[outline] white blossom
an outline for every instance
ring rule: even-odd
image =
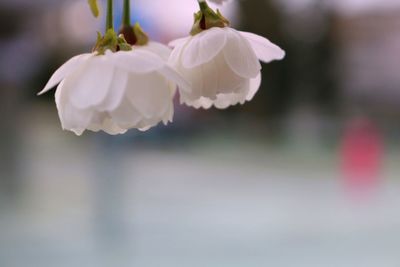
[[[266,63],[276,60],[280,60],[284,58],[285,52],[280,48],[265,38],[252,33],[238,31],[228,27],[222,28],[214,27],[193,36],[176,40],[170,43],[174,49],[170,57],[170,64],[191,84],[191,90],[184,89],[180,91],[181,102],[196,108],[204,108],[208,109],[212,106],[222,109],[226,108],[232,105],[241,104],[251,100],[259,89],[261,81],[261,67],[260,60]]]
[[[121,51],[113,53],[108,49],[103,56],[95,53],[79,55],[69,60],[54,73],[45,87],[39,94],[45,93],[59,83],[55,96],[56,104],[63,129],[72,131],[80,136],[85,130],[102,131],[112,135],[125,133],[128,129],[135,128],[145,131],[161,122],[165,124],[172,121],[174,112],[173,99],[178,83],[180,87],[187,88],[187,83],[172,68],[167,65],[165,60],[169,55],[169,49],[160,44],[151,42],[147,46],[134,47],[132,51]]]

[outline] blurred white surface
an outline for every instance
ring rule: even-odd
[[[266,146],[228,137],[214,141],[204,138],[202,143],[181,144],[179,149],[156,147],[150,148],[129,146],[129,138],[122,143],[95,135],[78,138],[68,133],[61,134],[56,121],[49,126],[40,123],[52,120],[43,115],[30,118],[30,136],[23,145],[21,168],[24,184],[23,197],[15,210],[3,210],[0,222],[0,266],[39,266],[43,267],[74,266],[138,266],[142,267],[169,266],[237,266],[256,267],[260,266],[349,267],[394,267],[399,265],[398,248],[400,244],[400,215],[398,211],[400,196],[397,168],[389,168],[385,175],[387,182],[370,197],[356,200],[345,194],[340,185],[333,155],[316,150],[275,150]]]

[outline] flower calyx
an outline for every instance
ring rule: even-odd
[[[98,31],[96,46],[93,48],[93,52],[97,52],[98,55],[104,55],[107,50],[109,50],[113,52],[122,51],[131,51],[132,49],[131,45],[126,41],[123,35],[118,36],[114,30],[112,29],[107,30],[107,31],[103,37]]]
[[[128,44],[130,45],[143,46],[148,44],[149,40],[149,38],[145,32],[144,32],[139,23],[137,23],[132,26],[128,25],[122,25],[121,29],[119,30],[119,34],[123,36]]]
[[[216,12],[208,6],[208,5],[205,1],[203,2],[199,2],[200,9],[201,10],[194,14],[194,24],[190,33],[193,36],[205,30],[215,27],[223,28],[229,26],[230,24],[229,20],[224,17],[218,9],[217,10]]]

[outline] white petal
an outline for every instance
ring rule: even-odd
[[[142,123],[141,121],[142,127],[141,126],[138,130],[143,132],[147,131],[153,127],[157,125],[152,125],[148,122],[147,121],[143,121]]]
[[[202,70],[202,66],[200,66],[193,69],[178,68],[178,70],[186,80],[188,80],[190,84],[190,91],[182,90],[180,87],[179,90],[181,95],[186,95],[184,96],[193,100],[200,98],[203,94],[204,84],[204,79]]]
[[[167,125],[168,123],[173,121],[174,113],[174,105],[172,102],[169,107],[168,112],[166,112],[163,118],[163,121],[164,125]]]
[[[198,109],[202,108],[205,109],[210,109],[213,105],[213,101],[207,98],[203,97],[202,97],[198,99],[193,101],[188,99],[181,98],[181,104],[185,104],[188,106]]]
[[[132,104],[128,99],[123,99],[123,100],[119,106],[114,110],[110,112],[109,111],[111,118],[112,116],[113,121],[121,127],[126,129],[133,128],[137,128],[137,124],[143,119],[143,117]]]
[[[259,75],[255,78],[250,80],[250,89],[247,96],[246,97],[246,101],[251,101],[254,97],[258,91],[258,90],[260,87],[262,79],[262,76],[260,72]]]
[[[164,67],[158,70],[159,73],[163,75],[166,79],[172,82],[180,88],[181,90],[185,91],[190,92],[191,88],[189,82],[184,78],[177,72],[174,69],[167,65],[164,66]],[[175,92],[175,90],[173,90],[173,95]]]
[[[113,64],[117,67],[125,70],[129,72],[140,73],[148,73],[152,72],[161,68],[165,65],[164,60],[159,56],[152,52],[141,49],[135,49],[132,51],[124,51],[113,53],[112,58]]]
[[[192,38],[187,45],[184,50],[182,56],[182,61],[183,67],[190,69],[208,62],[218,55],[227,43],[226,32],[222,28],[215,27],[208,30],[206,30],[192,37]]]
[[[62,129],[73,131],[78,135],[82,134],[89,124],[92,117],[92,110],[80,110],[71,105],[69,97],[69,94],[72,88],[68,78],[62,81],[58,87],[56,93],[56,103],[60,120],[62,125]]]
[[[242,102],[244,98],[237,94],[224,94],[218,96],[217,100],[214,101],[214,106],[218,109],[226,109],[232,106],[234,106]]]
[[[225,59],[223,54],[219,54],[210,64],[215,65],[215,72],[214,77],[218,80],[216,93],[228,93],[235,92],[245,83],[247,79],[242,77],[238,75],[234,72],[232,70],[228,65]],[[212,77],[211,73],[208,77]]]
[[[240,76],[246,78],[255,78],[258,74],[261,69],[260,63],[247,39],[241,36],[240,33],[233,29],[229,28],[225,28],[227,35],[227,43],[223,51],[224,51],[225,58],[228,64],[235,73]]]
[[[225,109],[231,106],[233,106],[239,104],[244,104],[246,100],[246,96],[247,96],[250,90],[250,80],[249,80],[244,84],[242,85],[238,91],[239,92],[227,94],[219,94],[214,102],[214,106],[219,109]]]
[[[56,85],[62,81],[65,77],[69,75],[74,71],[83,63],[89,58],[94,55],[92,54],[83,54],[74,57],[69,60],[60,67],[52,76],[48,82],[45,87],[38,95],[44,94],[45,93],[51,89]]]
[[[72,80],[71,83],[72,88],[70,94],[70,102],[76,107],[80,109],[85,109],[96,106],[102,103],[111,88],[114,72],[114,68],[107,55],[97,56],[89,59],[84,69],[76,79]]]
[[[168,61],[169,64],[175,67],[176,67],[181,64],[180,61],[182,53],[187,44],[190,39],[191,38],[184,38],[184,40],[182,39],[178,39],[183,41],[176,42],[176,45],[174,45],[175,48],[173,49]]]
[[[220,77],[218,66],[215,59],[210,62],[210,63],[199,66],[202,79],[202,96],[208,98],[215,99],[218,92],[220,83],[220,79],[224,81],[224,77]]]
[[[208,109],[213,106],[219,109],[225,109],[231,106],[239,104],[243,104],[247,101],[250,101],[258,90],[261,82],[261,74],[255,78],[246,80],[235,92],[225,93],[221,93],[216,95],[215,99],[211,99],[206,97],[200,97],[199,99],[193,100],[186,98],[181,98],[181,101],[187,105],[198,109],[201,108]]]
[[[192,69],[185,69],[181,67],[177,68],[188,81],[191,86],[191,91],[186,91],[180,90],[180,94],[184,94],[184,98],[194,101],[201,97],[205,97],[213,99],[216,99],[216,95],[220,93],[232,93],[237,91],[248,79],[239,76],[233,72],[226,62],[223,54],[220,54],[211,61],[205,64]]]
[[[107,118],[104,122],[102,126],[102,130],[108,134],[113,135],[118,135],[126,133],[129,130],[118,127],[110,118]]]
[[[127,129],[122,128],[117,125],[111,118],[107,113],[97,113],[92,119],[91,123],[88,127],[88,131],[89,130],[96,132],[103,131],[111,135],[123,134],[127,132]]]
[[[268,63],[274,60],[280,60],[284,58],[285,56],[285,52],[279,47],[271,42],[267,39],[261,36],[252,33],[246,32],[240,32],[240,34],[246,38],[250,43],[252,47],[258,58],[262,61],[266,63]]]
[[[172,101],[172,98],[170,90],[168,86],[168,81],[164,77],[157,73],[149,73],[151,74],[134,75],[130,75],[128,82],[128,87],[126,93],[128,98],[133,105],[144,117],[148,118],[161,117],[167,110],[169,105]]]
[[[168,61],[170,55],[172,50],[167,46],[163,44],[156,42],[149,42],[147,45],[143,46],[134,46],[133,50],[134,49],[139,50],[146,50],[156,54],[161,57],[164,61]]]
[[[101,111],[108,111],[116,109],[119,106],[126,91],[127,84],[128,80],[128,74],[125,70],[115,69],[114,72],[112,83],[110,90],[108,90],[108,93],[101,104],[99,105],[98,110]]]
[[[174,41],[169,42],[168,46],[173,47],[180,46],[188,42],[192,37],[190,36],[188,37],[186,37],[173,40]]]
[[[161,121],[161,119],[160,119],[149,118],[151,119],[145,118],[144,117],[142,121],[138,123],[137,128],[138,126],[138,130],[142,131],[146,131],[152,128],[153,127],[157,126]]]

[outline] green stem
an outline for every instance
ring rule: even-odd
[[[107,10],[106,27],[106,31],[111,30],[109,29],[114,29],[113,22],[113,0],[108,0],[107,5]]]
[[[123,15],[123,25],[126,26],[131,26],[130,9],[130,0],[124,0]]]
[[[209,7],[206,1],[204,0],[198,0],[199,5],[201,10],[203,11],[208,8],[209,8]]]

